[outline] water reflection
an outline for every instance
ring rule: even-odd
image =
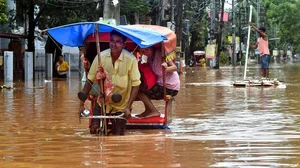
[[[294,98],[290,96],[295,94],[292,92],[297,89],[289,84],[287,89],[280,89],[272,87],[268,88],[236,88],[228,85],[228,81],[215,81],[211,80],[210,82],[194,81],[186,84],[186,88],[191,97],[187,99],[190,104],[182,103],[179,108],[184,109],[188,108],[189,114],[188,118],[180,115],[173,123],[171,129],[173,134],[168,135],[169,138],[178,140],[195,141],[213,144],[213,146],[205,148],[213,155],[214,161],[211,167],[298,167],[299,151],[299,142],[296,140],[300,138],[299,129],[299,121],[297,111],[299,107]],[[286,77],[290,77],[293,75],[283,75],[287,72],[284,68],[284,71],[280,71],[285,80],[288,81]],[[202,91],[205,90],[212,91],[214,95],[209,95]],[[197,74],[199,78],[207,78],[202,74]],[[191,92],[198,88],[201,88],[201,92]],[[224,74],[230,76],[225,69]],[[251,71],[258,71],[254,67]],[[217,93],[217,98],[214,97]]]
[[[42,80],[14,84],[14,90],[0,90],[0,141],[0,156],[1,167],[41,167],[58,168],[63,166],[75,168],[80,167],[299,167],[300,153],[300,144],[298,140],[300,136],[299,101],[300,95],[298,91],[300,87],[296,72],[300,69],[298,65],[288,66],[277,65],[272,67],[270,74],[279,78],[287,84],[287,88],[283,89],[270,87],[266,88],[239,88],[230,86],[233,80],[242,78],[243,69],[239,67],[225,67],[220,70],[214,70],[199,68],[187,68],[186,73],[181,75],[182,89],[174,102],[173,122],[170,126],[171,130],[127,130],[127,135],[120,137],[111,136],[107,137],[92,136],[88,132],[88,121],[83,119],[80,125],[77,116],[78,101],[76,95],[82,86],[80,79],[57,80],[46,81]],[[251,66],[247,74],[255,76],[259,71],[258,66]],[[162,102],[156,102],[159,106],[159,110],[163,109]],[[143,110],[141,105],[136,105],[137,111]]]

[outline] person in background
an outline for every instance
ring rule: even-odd
[[[59,56],[59,60],[56,64],[56,69],[58,74],[58,78],[67,78],[67,75],[66,75],[69,69],[69,66],[67,62],[65,60],[64,62],[63,56]]]
[[[257,32],[258,32],[260,37],[258,39],[255,45],[250,45],[250,47],[254,49],[257,48],[258,48],[260,54],[261,70],[262,76],[266,78],[269,78],[269,67],[270,55],[268,43],[268,37],[266,33],[266,28],[262,27],[259,28],[259,29],[255,27],[252,23],[249,23],[250,26]]]
[[[201,56],[203,57],[200,59],[200,62],[202,67],[206,67],[206,61],[205,56]]]

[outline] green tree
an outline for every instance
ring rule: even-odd
[[[288,0],[284,1],[274,0],[266,0],[264,3],[265,8],[267,9],[267,13],[268,21],[270,25],[277,25],[278,27],[277,34],[280,39],[280,43],[281,47],[279,48],[284,48],[288,46],[288,45],[293,46],[295,52],[299,52],[300,50],[300,43],[299,45],[300,36],[297,35],[300,28],[300,22],[298,18],[300,14],[299,7],[300,9],[300,1],[298,0]]]
[[[27,32],[28,36],[28,51],[35,51],[34,43],[35,29],[37,25],[40,29],[44,29],[62,25],[82,21],[93,21],[98,20],[101,10],[96,10],[97,3],[93,1],[82,2],[78,1],[70,1],[50,0],[46,1],[42,0],[18,0],[17,3],[16,19],[17,23],[23,24],[23,23],[28,21],[29,24]]]
[[[205,48],[207,37],[208,32],[207,29],[207,11],[204,9],[210,4],[206,2],[208,1],[202,0],[196,0],[198,1],[190,0],[187,1],[185,1],[183,14],[183,18],[188,19],[190,22],[190,27],[189,32],[184,32],[191,37],[189,41],[187,40],[183,40],[182,44],[183,44],[187,41],[188,45],[184,48],[186,55],[186,60],[187,62],[192,55],[193,57],[193,52],[197,50],[204,50]],[[182,38],[185,39],[187,38]]]
[[[126,15],[127,20],[132,24],[136,23],[136,17],[149,14],[149,13],[151,10],[151,5],[149,0],[122,0],[120,1],[121,5],[120,7],[121,9],[121,15]]]
[[[5,0],[0,0],[0,23],[3,23],[8,21],[8,18],[6,14],[6,9]]]
[[[17,3],[18,9],[16,12],[16,18],[15,18],[18,23],[23,24],[27,20],[29,21],[28,34],[28,51],[34,51],[34,32],[36,25],[41,29],[45,29],[58,26],[77,22],[94,21],[99,20],[99,17],[103,17],[103,3],[97,2],[93,0],[83,1],[71,1],[67,0],[63,1],[59,0],[18,0]],[[135,1],[127,0],[120,1],[121,7],[123,12],[120,14],[128,14],[133,11],[140,12],[138,13],[144,14],[150,11],[149,1],[145,0],[133,0]]]

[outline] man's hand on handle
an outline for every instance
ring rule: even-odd
[[[81,113],[85,110],[84,103],[87,98],[87,94],[85,92],[81,91],[79,92],[78,93],[78,98],[80,99],[80,103],[78,113],[78,117],[80,118],[81,117]]]
[[[124,112],[124,116],[127,120],[128,119],[131,117],[131,112],[129,108],[127,106],[123,111]]]
[[[85,110],[84,103],[80,101],[80,103],[78,111],[78,117],[80,118],[81,117],[81,113]]]

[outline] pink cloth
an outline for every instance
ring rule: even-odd
[[[99,90],[100,88],[100,81],[103,80],[104,80],[103,85],[104,88],[103,88],[105,95],[105,104],[109,101],[113,93],[112,94],[113,90],[113,86],[109,75],[106,71],[104,71],[102,66],[100,66],[99,65],[98,70],[96,77],[96,80],[99,86]],[[99,104],[101,101],[101,95],[99,95],[97,100]]]
[[[269,39],[265,40],[261,37],[257,40],[258,48],[260,55],[261,56],[266,55],[264,54],[270,55],[268,44],[268,40]]]
[[[157,83],[162,86],[163,86],[162,66],[161,64],[163,63],[162,60],[162,55],[160,51],[156,50],[154,58],[148,58],[148,61],[153,71],[157,76]],[[168,89],[175,90],[179,90],[180,88],[180,83],[179,76],[177,72],[167,72],[166,75],[166,86]]]

